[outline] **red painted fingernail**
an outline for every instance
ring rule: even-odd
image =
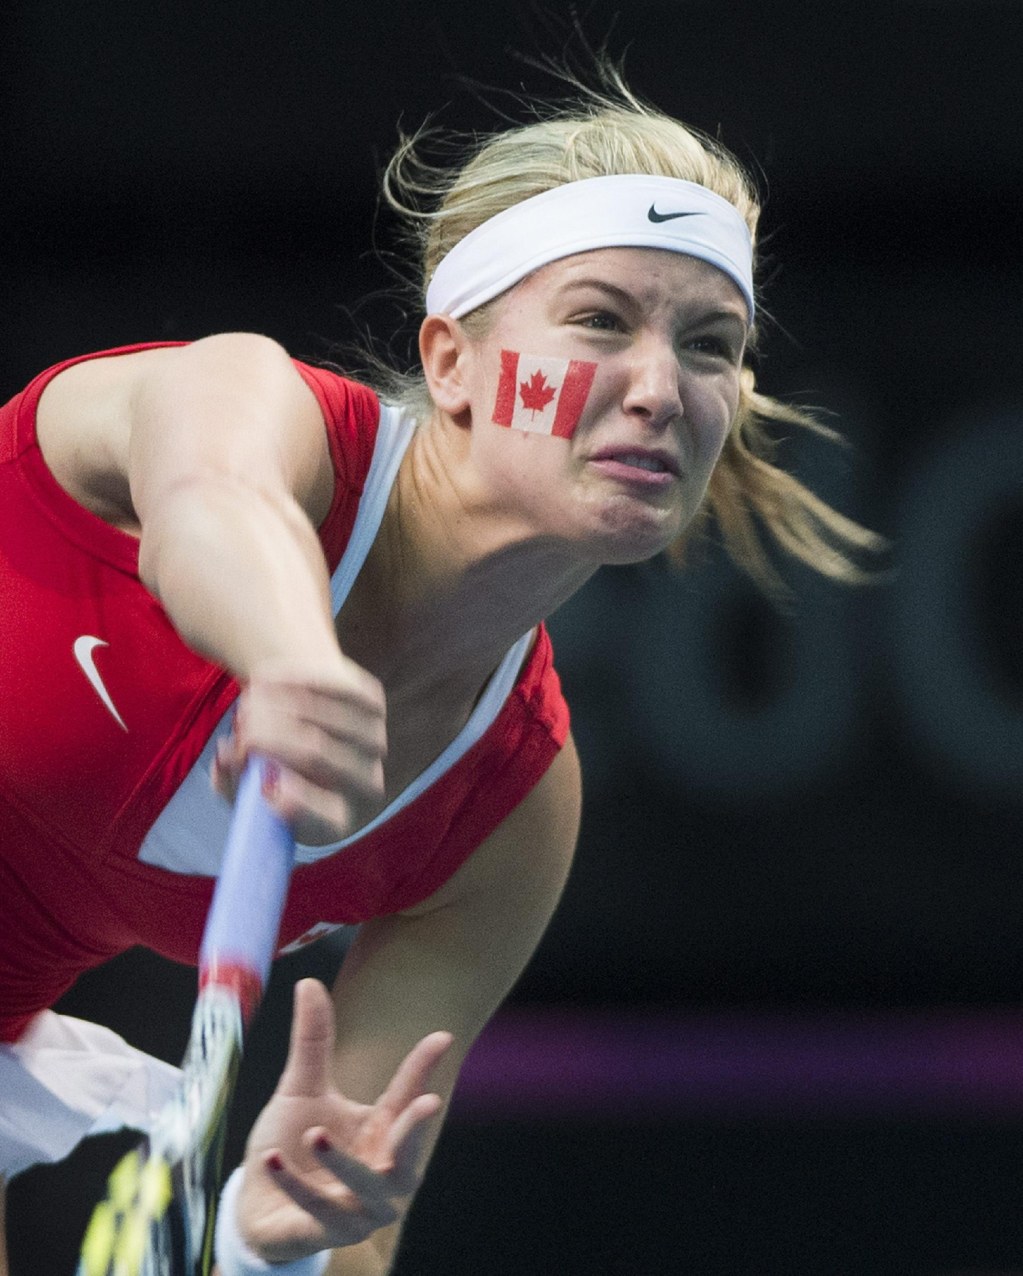
[[[329,1139],[322,1135],[316,1138],[314,1146],[317,1151],[323,1153],[328,1153],[332,1151],[332,1145]]]
[[[279,1154],[273,1153],[267,1158],[266,1165],[271,1172],[278,1173],[282,1172],[284,1168],[284,1164],[282,1159]]]
[[[263,772],[261,789],[264,797],[271,800],[276,794],[279,786],[280,776],[280,769],[275,763],[266,763]]]

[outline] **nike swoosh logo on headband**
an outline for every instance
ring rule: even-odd
[[[649,220],[653,223],[663,223],[678,218],[703,214],[693,211],[687,211],[664,213],[657,212],[655,207],[652,203],[647,215]]]

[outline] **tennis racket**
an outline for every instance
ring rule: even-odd
[[[288,828],[261,798],[264,762],[254,758],[243,773],[216,887],[204,931],[199,962],[199,990],[178,1089],[162,1110],[143,1144],[120,1161],[109,1178],[107,1198],[96,1207],[84,1237],[77,1276],[208,1276],[213,1262],[213,1237],[228,1109],[240,1064],[245,1031],[261,999],[274,952],[294,858],[294,845]]]

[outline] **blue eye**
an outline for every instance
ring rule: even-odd
[[[619,332],[623,330],[623,325],[618,316],[608,311],[599,311],[583,316],[580,321],[581,325],[594,331]]]

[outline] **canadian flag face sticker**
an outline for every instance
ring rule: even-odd
[[[495,424],[525,431],[571,439],[582,416],[597,367],[595,362],[532,355],[501,350],[501,370],[493,416]]]

